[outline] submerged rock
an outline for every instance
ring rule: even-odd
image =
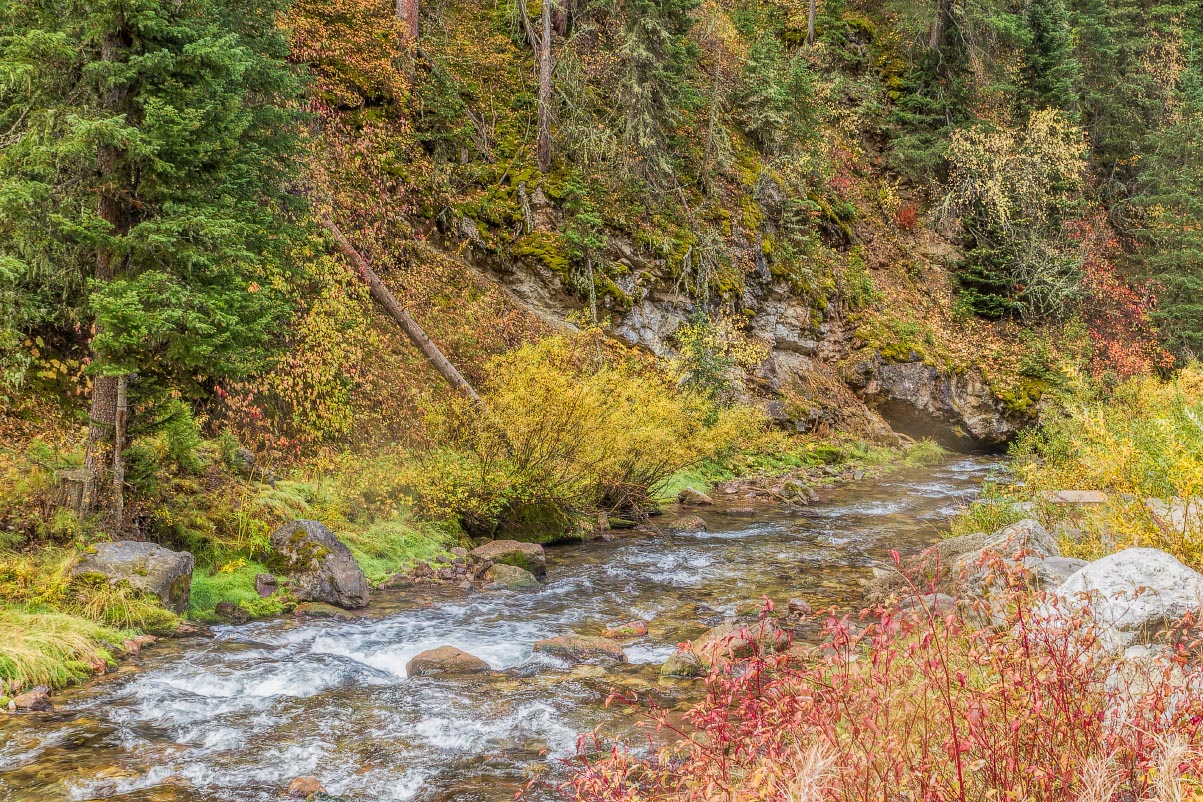
[[[365,608],[369,601],[369,587],[365,576],[347,547],[326,527],[319,522],[308,520],[296,520],[283,525],[271,533],[270,542],[273,548],[286,559],[290,572],[292,593],[301,601],[323,602],[347,609]]]
[[[678,651],[667,660],[660,668],[660,675],[669,677],[690,678],[705,675],[705,669],[697,655],[689,651]]]
[[[624,651],[612,641],[605,638],[588,636],[566,635],[537,641],[534,645],[534,651],[544,653],[574,663],[600,659],[609,661],[626,662],[627,658]]]
[[[646,622],[640,619],[636,619],[607,629],[603,632],[602,637],[613,640],[631,639],[646,636],[648,632],[648,626]]]
[[[1101,630],[1100,639],[1109,647],[1118,651],[1133,645],[1151,643],[1188,614],[1196,616],[1203,607],[1203,576],[1167,553],[1153,548],[1129,548],[1091,563],[1071,576],[1055,591],[1064,609],[1074,611],[1088,608]]]
[[[407,676],[414,677],[483,673],[491,670],[488,663],[477,657],[452,646],[443,646],[435,649],[424,651],[408,661],[406,668]]]
[[[671,532],[686,533],[703,532],[707,532],[707,525],[700,517],[691,515],[679,518],[665,526],[665,529]]]
[[[537,576],[544,576],[547,572],[545,551],[541,545],[510,540],[495,540],[473,549],[469,555],[470,561],[481,565],[492,564],[502,564],[520,568]]]
[[[356,616],[349,614],[346,610],[321,602],[306,602],[297,605],[293,611],[294,617],[325,618],[337,620],[353,620]]]
[[[157,596],[166,607],[178,613],[186,611],[188,606],[194,562],[193,556],[186,552],[175,552],[152,543],[133,541],[116,541],[97,544],[73,569],[73,577],[100,577],[112,583],[127,582],[131,587]]]
[[[487,589],[524,589],[539,588],[539,583],[537,577],[525,569],[506,564],[496,564],[491,566],[485,571],[483,578]]]

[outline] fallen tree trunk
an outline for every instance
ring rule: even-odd
[[[483,403],[476,391],[445,356],[417,322],[405,309],[383,282],[367,261],[348,240],[329,215],[322,215],[322,222],[334,239],[338,250],[349,259],[361,277],[369,286],[372,297],[382,306],[400,327],[410,341],[425,355],[427,359],[449,384],[479,408]]]

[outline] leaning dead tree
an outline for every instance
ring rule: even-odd
[[[323,225],[332,236],[338,249],[351,263],[361,278],[368,284],[372,296],[396,322],[410,341],[420,350],[430,363],[452,387],[466,397],[477,407],[482,406],[482,400],[476,391],[448,359],[391,292],[365,258],[354,247],[329,215],[325,213],[322,217]]]

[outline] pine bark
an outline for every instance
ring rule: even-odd
[[[930,39],[928,45],[928,49],[933,51],[939,49],[943,44],[945,36],[951,17],[953,5],[953,0],[937,0],[937,12]]]
[[[396,15],[402,22],[409,44],[418,43],[420,32],[419,18],[420,0],[396,0]]]
[[[574,0],[560,0],[560,2],[554,4],[552,11],[553,16],[552,23],[554,29],[557,35],[563,38],[568,36],[570,31]]]
[[[330,216],[323,215],[322,223],[332,236],[338,249],[352,264],[360,276],[368,285],[372,296],[396,322],[410,341],[423,353],[431,364],[451,386],[479,407],[482,403],[480,396],[400,303],[363,256],[357,251]]]
[[[537,155],[539,171],[545,174],[550,171],[552,154],[551,137],[552,86],[551,82],[552,60],[551,56],[552,20],[551,8],[554,0],[543,0],[541,18],[542,34],[538,50],[539,56],[538,124]]]
[[[113,449],[118,402],[119,377],[100,374],[92,382],[85,464],[94,477],[84,508],[90,511],[99,507],[99,494],[113,462],[120,459],[120,452]],[[103,144],[98,148],[97,169],[99,192],[97,214],[110,228],[109,234],[114,237],[124,236],[129,230],[130,216],[122,172],[122,153],[115,145]],[[114,279],[119,271],[119,258],[110,247],[103,244],[97,248],[94,277],[100,284]],[[101,61],[116,64],[129,41],[128,31],[123,28],[105,34],[101,42]],[[105,90],[101,97],[105,109],[115,114],[123,113],[128,107],[128,90],[118,83]],[[103,333],[98,324],[93,336]]]
[[[807,45],[813,46],[816,39],[816,28],[817,0],[809,0],[808,15],[808,22]]]

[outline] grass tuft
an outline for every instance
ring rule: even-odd
[[[25,687],[39,685],[60,688],[94,674],[93,665],[113,664],[113,650],[132,634],[76,616],[61,613],[8,608],[0,610],[0,679],[19,682]]]

